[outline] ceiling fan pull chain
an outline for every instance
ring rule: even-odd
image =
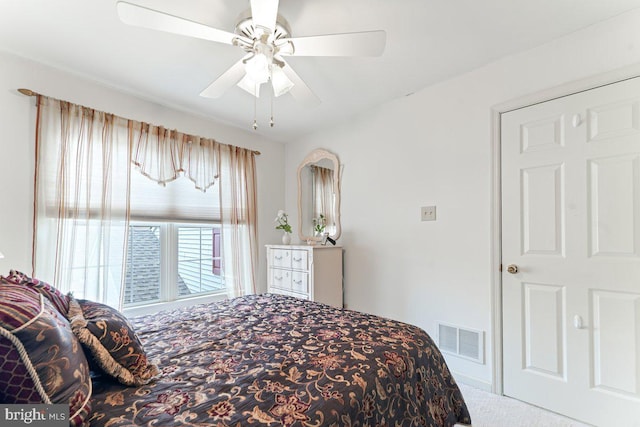
[[[274,105],[274,94],[272,90],[271,95],[271,112],[270,123],[270,127],[273,128],[274,126],[274,119],[273,115]]]
[[[257,96],[254,96],[254,117],[253,126],[252,126],[254,130],[257,130],[258,126],[257,121]],[[257,89],[258,84],[254,85],[256,86],[255,93],[257,94],[258,87]]]

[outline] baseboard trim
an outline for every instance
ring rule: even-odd
[[[454,379],[458,382],[487,392],[492,393],[492,384],[488,382],[475,378],[470,377],[456,372],[452,372]]]

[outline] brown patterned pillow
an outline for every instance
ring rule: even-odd
[[[71,296],[70,300],[69,317],[73,331],[81,342],[90,350],[97,365],[106,373],[112,376],[125,385],[142,385],[147,383],[159,373],[157,366],[149,362],[142,345],[130,324],[124,316],[113,308],[103,304],[86,300],[77,300]]]
[[[60,314],[46,298],[35,289],[6,281],[0,277],[0,402],[15,404],[29,403],[62,404],[69,403],[70,426],[84,425],[91,411],[90,401],[92,390],[92,386],[87,359],[78,340],[73,333],[68,321]]]
[[[31,277],[17,270],[10,270],[10,275],[2,278],[6,281],[15,284],[28,286],[35,289],[49,299],[49,300],[59,312],[65,316],[67,315],[69,307],[69,297],[48,283]]]

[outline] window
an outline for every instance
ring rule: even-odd
[[[136,170],[132,170],[131,181],[131,218],[127,249],[123,306],[127,308],[200,296],[226,292],[221,270],[220,231],[218,202],[219,198],[217,185],[205,192],[194,189],[193,182],[183,177],[161,185],[145,177]]]
[[[216,224],[145,223],[132,223],[129,228],[124,297],[124,307],[133,306],[217,293],[225,293],[224,281],[221,275],[220,236],[220,226]]]
[[[255,292],[256,234],[256,191],[255,152],[147,123],[142,123],[67,102],[39,96],[37,102],[39,120],[36,129],[36,178],[34,236],[34,274],[56,284],[65,292],[73,291],[78,298],[92,299],[122,310],[124,301],[138,311],[159,309],[155,301],[172,302],[166,308],[194,303],[193,295],[207,295],[199,300],[209,300]],[[221,271],[220,247],[225,247],[226,269]],[[216,230],[223,222],[225,229],[223,245]],[[226,292],[210,296],[222,288],[221,273],[224,273]]]
[[[126,263],[126,270],[124,296],[124,305],[146,303],[160,300],[161,278],[161,258],[160,225],[130,225],[129,230]]]
[[[224,289],[220,273],[220,228],[211,226],[178,226],[178,293],[180,297],[217,291]],[[217,236],[217,253],[215,242]]]

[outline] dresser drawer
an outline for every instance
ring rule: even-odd
[[[309,290],[308,281],[308,273],[304,272],[297,271],[293,271],[291,275],[291,290],[298,293],[307,294]]]
[[[267,293],[286,295],[307,300],[315,301],[341,308],[343,307],[343,249],[338,246],[304,245],[266,245],[267,281]]]
[[[292,287],[292,275],[291,271],[275,268],[271,268],[271,274],[270,287],[277,289],[290,291]]]
[[[294,297],[305,300],[311,300],[311,299],[310,295],[306,294],[301,294],[289,291],[279,289],[275,288],[269,288],[269,293],[284,295]]]
[[[304,250],[291,250],[291,268],[298,270],[302,270],[306,271],[309,269],[308,262],[308,251]]]
[[[270,253],[270,259],[269,261],[271,266],[277,268],[291,268],[292,264],[291,265],[292,255],[292,251],[287,249],[273,249]]]

